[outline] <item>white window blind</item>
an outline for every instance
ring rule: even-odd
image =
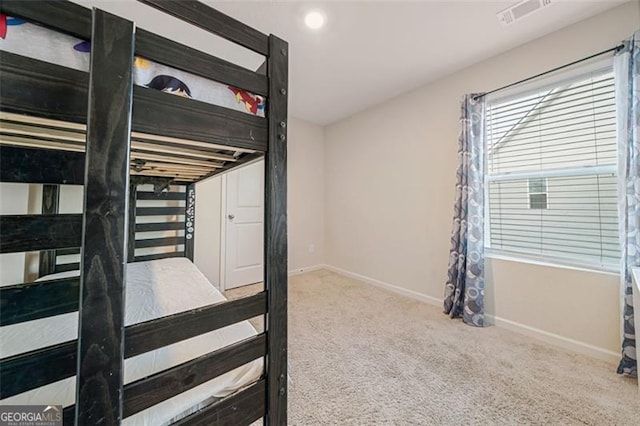
[[[620,253],[618,235],[616,171],[616,118],[613,74],[609,71],[592,74],[539,91],[501,101],[489,102],[487,108],[487,170],[486,174],[487,196],[487,244],[492,251],[528,254],[553,260],[564,260],[603,267],[613,267],[619,264]]]

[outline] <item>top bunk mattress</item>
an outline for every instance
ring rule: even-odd
[[[227,300],[187,258],[169,258],[154,261],[131,263],[127,265],[125,325],[130,325]],[[260,358],[125,419],[123,425],[162,425],[184,416],[217,398],[224,397],[258,380],[262,374],[264,361]],[[129,383],[256,335],[256,331],[247,320],[214,331],[127,359],[124,364],[124,382]],[[76,339],[78,334],[78,312],[21,323],[0,328],[0,359],[44,347]],[[69,406],[75,402],[75,376],[1,400],[0,405],[25,404],[36,404]],[[78,275],[78,270],[42,277],[41,281]]]
[[[220,83],[153,62],[136,55],[134,63],[134,84],[224,107],[241,112],[264,117],[265,105],[265,98],[238,88]],[[67,35],[21,19],[0,14],[0,50],[83,71],[88,72],[90,61],[90,42]]]

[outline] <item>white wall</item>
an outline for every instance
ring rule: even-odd
[[[454,194],[459,108],[459,100],[464,93],[490,90],[613,46],[637,29],[640,22],[640,4],[634,1],[475,65],[334,124],[325,129],[325,200],[326,258],[329,265],[399,287],[418,296],[441,299],[446,275]],[[619,294],[617,276],[489,259],[487,278],[487,312],[501,318],[581,342],[594,352],[612,360],[619,351]]]
[[[324,157],[324,130],[319,126],[297,119],[289,119],[288,140],[288,229],[289,271],[294,271],[323,264],[325,259],[324,189],[326,172]]]
[[[221,199],[222,189],[221,184],[222,178],[219,176],[196,184],[195,248],[194,259],[195,264],[214,286],[220,288],[220,241],[221,219]]]
[[[28,214],[29,184],[0,183],[0,215],[7,215]],[[25,253],[0,254],[0,285],[6,285],[22,283],[23,281],[25,269]]]

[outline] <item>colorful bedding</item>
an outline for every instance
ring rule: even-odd
[[[226,85],[153,62],[136,55],[134,63],[134,84],[143,86],[217,105],[243,112],[264,117],[265,98],[235,87]],[[48,29],[39,25],[27,22],[21,19],[0,14],[0,50],[13,53],[83,71],[89,71],[90,53],[90,42]]]

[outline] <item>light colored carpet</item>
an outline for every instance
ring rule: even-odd
[[[294,425],[522,425],[640,425],[640,397],[636,380],[617,376],[614,365],[570,352],[498,327],[474,328],[447,317],[436,307],[415,301],[327,271],[317,271],[290,278],[289,297],[289,359],[290,365],[289,424]]]
[[[258,283],[240,287],[228,290],[224,294],[227,299],[230,300],[249,296],[257,293],[263,291],[264,287],[263,283]],[[264,315],[259,317],[249,319],[250,322],[258,332],[264,332]]]

